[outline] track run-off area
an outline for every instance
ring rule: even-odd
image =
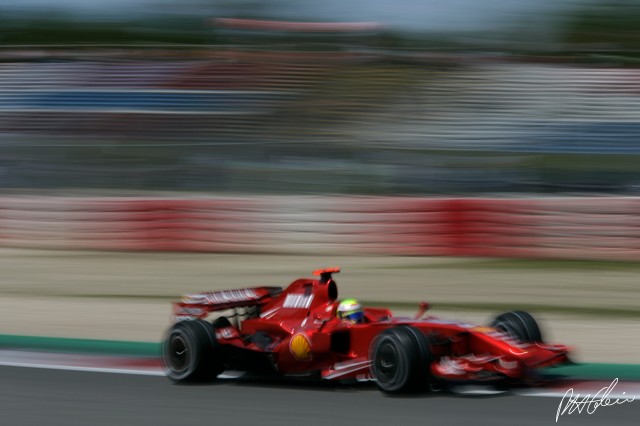
[[[154,375],[106,374],[98,372],[0,366],[0,406],[4,425],[49,425],[53,426],[82,425],[148,425],[153,426],[183,424],[250,425],[352,425],[356,424],[385,425],[425,424],[454,425],[488,424],[497,425],[538,425],[555,424],[560,404],[566,404],[560,396],[534,398],[524,392],[483,392],[479,391],[441,392],[419,395],[392,397],[382,393],[371,383],[345,385],[325,382],[315,383],[271,381],[256,379],[222,379],[207,385],[173,385],[165,378]],[[557,423],[571,425],[637,425],[640,402],[634,401],[618,405],[602,406],[589,413],[585,411],[560,414]]]
[[[640,365],[588,364],[556,368],[558,381],[542,387],[514,389],[502,391],[489,386],[459,385],[446,390],[415,395],[391,396],[381,393],[372,382],[352,383],[312,382],[256,377],[233,372],[225,373],[213,384],[175,385],[165,378],[159,358],[151,355],[157,348],[147,343],[122,342],[120,347],[113,346],[114,342],[103,342],[102,348],[93,341],[61,339],[54,348],[57,339],[4,336],[0,339],[0,385],[0,408],[4,425],[59,425],[80,424],[103,425],[172,425],[180,423],[234,425],[314,425],[318,424],[351,425],[355,424],[394,425],[419,423],[445,425],[492,424],[497,425],[540,425],[557,423],[573,425],[635,425],[640,411]],[[576,403],[603,394],[603,388],[612,405],[585,405],[581,410]],[[28,350],[6,348],[10,339],[32,344]],[[94,353],[82,353],[82,344],[94,348]],[[567,393],[571,388],[575,399],[573,405]]]

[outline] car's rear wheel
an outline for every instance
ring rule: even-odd
[[[388,393],[411,392],[425,390],[430,380],[430,365],[433,359],[428,338],[417,328],[409,326],[402,326],[384,330],[372,341],[370,358],[371,362],[371,373],[378,387],[383,391]]]
[[[523,311],[510,311],[497,316],[490,324],[493,327],[508,334],[514,338],[522,342],[528,343],[543,342],[542,335],[539,325],[533,316],[527,312]]]
[[[224,369],[221,359],[220,346],[216,339],[214,329],[210,323],[202,320],[189,320],[176,323],[169,329],[162,345],[162,358],[165,371],[168,377],[174,382],[203,381],[209,381],[215,379]]]

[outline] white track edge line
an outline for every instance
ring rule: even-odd
[[[135,375],[158,376],[165,376],[164,372],[155,370],[120,369],[116,368],[95,367],[72,366],[49,364],[28,363],[14,362],[10,362],[0,361],[0,366],[32,368],[71,371],[94,372],[105,373],[126,374]]]
[[[0,361],[0,366],[31,368],[45,369],[69,371],[92,372],[102,373],[123,374],[162,377],[166,376],[163,371],[134,369],[124,369],[100,367],[67,366],[61,365],[38,363],[28,363]],[[562,398],[566,392],[557,391],[531,390],[515,390],[509,393],[514,395],[521,396],[547,397]],[[612,393],[607,395],[611,398],[623,399],[634,397],[640,399],[640,394]],[[486,395],[493,394],[496,392],[490,391],[485,392],[477,390],[466,393],[471,394]],[[219,378],[237,378],[237,375],[229,375],[221,374]]]

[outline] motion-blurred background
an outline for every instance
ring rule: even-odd
[[[413,301],[425,287],[425,275],[436,276],[441,289],[434,298],[451,308],[472,308],[483,296],[487,310],[525,302],[549,311],[638,318],[635,262],[640,258],[639,208],[640,168],[640,3],[634,0],[395,0],[269,0],[83,0],[3,0],[0,7],[0,245],[6,249],[94,249],[185,252],[309,254],[314,258],[268,258],[241,260],[213,259],[195,269],[184,257],[109,257],[54,254],[30,256],[18,251],[6,254],[4,292],[30,304],[29,295],[112,298],[167,297],[188,290],[266,283],[277,286],[326,262],[341,263],[339,255],[475,256],[632,261],[623,265],[545,264],[437,265],[438,273],[416,260],[391,261],[385,274],[350,259],[360,274],[350,295],[388,301]],[[227,281],[213,283],[209,274],[226,265]],[[25,332],[40,333],[41,321]]]
[[[635,1],[572,0],[563,2],[514,0],[398,1],[359,0],[349,1],[153,1],[8,0],[0,5],[0,186],[5,189],[52,189],[181,190],[224,193],[412,195],[502,193],[598,193],[635,194],[639,186],[640,84],[638,64],[640,5]]]
[[[4,244],[72,248],[128,248],[221,251],[298,251],[300,237],[314,249],[328,240],[340,243],[345,251],[360,252],[353,244],[365,236],[367,248],[390,254],[468,254],[499,255],[584,257],[582,243],[591,257],[637,259],[635,199],[625,198],[604,202],[592,196],[636,196],[640,183],[640,137],[639,4],[635,1],[574,0],[565,2],[512,0],[400,1],[225,1],[191,0],[84,1],[10,0],[0,6],[0,186],[7,195],[31,195],[36,198],[4,198]],[[165,197],[156,203],[78,198],[41,198],[45,195]],[[375,196],[370,199],[310,200],[273,196],[326,195]],[[582,200],[541,201],[539,196],[586,196]],[[209,205],[164,199],[209,197]],[[121,242],[104,244],[94,231],[115,236]],[[535,253],[511,248],[534,245],[543,248]],[[504,200],[521,196],[539,198],[526,203]],[[450,202],[433,201],[432,196],[459,198]],[[195,239],[216,244],[182,244]],[[410,249],[416,245],[443,249]]]

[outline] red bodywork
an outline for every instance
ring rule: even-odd
[[[257,357],[245,355],[261,355],[275,372],[286,375],[314,374],[325,379],[371,379],[370,364],[370,349],[376,336],[385,329],[402,325],[410,325],[420,330],[428,337],[433,355],[430,370],[433,377],[446,380],[487,380],[503,378],[522,380],[532,378],[535,369],[569,362],[567,346],[538,343],[522,343],[491,327],[421,316],[429,305],[423,304],[416,318],[394,317],[389,309],[365,308],[365,323],[351,324],[336,317],[338,290],[330,274],[340,272],[338,268],[315,271],[321,277],[317,279],[300,278],[283,290],[278,287],[259,287],[188,295],[174,305],[174,317],[176,321],[207,317],[211,312],[244,309],[250,317],[244,319],[238,318],[216,328],[216,338],[222,346],[236,350],[239,362],[233,369],[253,369]]]

